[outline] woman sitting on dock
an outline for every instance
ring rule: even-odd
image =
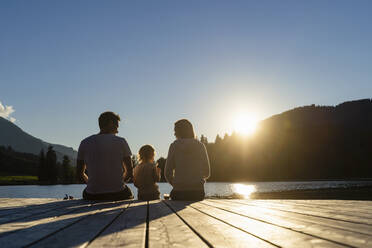
[[[138,200],[153,200],[160,199],[160,194],[157,183],[160,179],[161,170],[155,163],[154,159],[155,155],[155,149],[150,145],[145,145],[140,148],[139,153],[139,159],[140,163],[134,169],[134,175],[133,180],[134,184],[138,189]]]
[[[170,145],[167,159],[165,167],[165,176],[167,180],[173,187],[170,196],[172,200],[203,200],[205,195],[204,186],[205,181],[210,175],[210,169],[208,155],[204,144],[197,140],[195,136],[192,124],[187,119],[181,119],[175,123],[174,129],[176,140]]]

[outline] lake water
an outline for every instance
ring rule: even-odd
[[[248,195],[252,192],[267,192],[293,190],[310,189],[335,188],[346,188],[358,186],[372,186],[372,181],[308,181],[304,182],[253,182],[231,183],[215,183],[209,182],[205,184],[206,197],[218,196],[221,197],[228,197],[235,194]],[[85,186],[86,185],[79,185],[76,184],[72,185],[62,185],[42,186],[36,185],[14,186],[0,186],[0,198],[63,198],[67,194],[72,196],[75,198],[82,198],[81,194]],[[159,183],[159,188],[162,195],[165,193],[169,194],[171,190],[171,186],[167,183]],[[128,184],[128,185],[136,197],[137,191],[133,184]]]

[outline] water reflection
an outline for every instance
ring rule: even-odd
[[[245,199],[249,199],[251,194],[256,191],[256,187],[253,185],[248,185],[237,183],[232,185],[232,189],[234,193],[239,195],[243,197]]]

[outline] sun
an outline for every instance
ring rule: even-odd
[[[243,113],[244,114],[240,114],[235,118],[234,129],[236,132],[245,135],[251,135],[256,131],[258,124],[258,120],[253,114],[249,114]]]

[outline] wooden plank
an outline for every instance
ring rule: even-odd
[[[145,247],[146,235],[147,204],[147,202],[135,202],[131,204],[128,209],[127,209],[110,225],[96,238],[89,243],[85,243],[82,247],[123,247]]]
[[[267,199],[265,203],[261,202],[259,203],[255,201],[249,200],[231,200],[231,203],[235,204],[252,205],[256,206],[261,207],[276,209],[289,212],[293,212],[308,215],[321,217],[328,218],[336,220],[348,221],[348,222],[361,224],[372,225],[372,218],[355,216],[351,214],[346,214],[341,211],[323,210],[318,209],[310,206],[305,208],[305,207],[296,206],[288,204],[286,205],[277,203]]]
[[[321,205],[341,205],[339,204],[346,205],[353,205],[357,204],[358,206],[367,207],[371,208],[371,201],[363,200],[345,200],[333,199],[329,200],[325,199],[316,200],[310,199],[312,200],[306,200],[288,199],[290,200],[284,199],[276,199],[271,201],[276,202],[283,202],[281,203],[290,202],[309,203]],[[256,200],[258,199],[254,200],[258,202],[261,201],[267,201],[265,200]]]
[[[39,208],[47,204],[52,207],[56,204],[60,204],[61,200],[53,199],[49,199],[33,198],[29,199],[25,198],[16,198],[12,199],[8,198],[3,198],[4,201],[0,204],[0,216],[4,216],[7,215],[26,211]]]
[[[73,224],[53,234],[36,243],[32,247],[84,247],[99,234],[129,206],[129,202],[119,202],[115,203],[110,203],[96,211],[80,221]]]
[[[355,201],[338,200],[334,200],[330,201],[331,200],[327,200],[319,201],[319,200],[312,203],[324,207],[341,207],[346,208],[351,211],[353,212],[357,208],[359,212],[367,213],[372,214],[372,201],[359,201],[353,200]],[[304,203],[309,205],[309,202]]]
[[[25,216],[24,218],[14,219],[10,222],[0,224],[0,237],[3,237],[12,233],[33,226],[43,224],[42,220],[53,219],[60,216],[71,213],[79,211],[80,207],[85,209],[92,204],[82,201],[77,201],[76,205],[66,206],[66,208],[58,208],[51,211],[46,211],[43,213],[38,214],[29,216]],[[19,216],[17,215],[12,215],[8,217],[11,219],[14,216]]]
[[[49,236],[69,226],[79,222],[88,217],[98,212],[102,209],[111,207],[110,208],[123,204],[121,203],[98,203],[96,204],[81,208],[76,212],[62,215],[57,217],[52,217],[44,218],[37,220],[30,225],[27,223],[18,223],[22,228],[16,232],[12,232],[7,235],[0,237],[0,247],[23,247],[31,244]],[[63,237],[60,241],[65,240]],[[26,225],[23,228],[22,225]]]
[[[231,200],[225,200],[219,199],[221,200],[208,200],[204,202],[212,202],[213,204],[218,203],[225,203],[225,205],[232,207],[235,209],[241,209],[241,211],[250,211],[253,215],[257,211],[262,214],[269,215],[279,216],[290,219],[297,220],[302,220],[307,222],[319,224],[331,227],[364,234],[368,235],[372,235],[372,226],[364,224],[359,224],[347,222],[340,220],[336,220],[315,216],[304,215],[300,213],[283,211],[281,210],[257,206],[253,205],[231,204]],[[249,207],[246,210],[245,207]]]
[[[322,200],[290,200],[293,201],[309,202],[313,202],[316,204],[325,204],[323,205],[336,204],[354,205],[356,204],[359,206],[363,207],[367,207],[371,208],[371,201],[367,200],[343,200],[333,199],[329,200],[325,199],[320,199]],[[279,201],[288,201],[283,199],[284,200],[276,200]]]
[[[292,247],[296,248],[301,247],[347,247],[339,243],[326,240],[319,237],[301,233],[278,226],[270,223],[264,222],[254,219],[249,218],[233,213],[229,212],[200,203],[195,203],[190,207],[193,207],[202,213],[213,217],[223,222],[252,234],[265,240],[268,240],[274,244],[279,247]]]
[[[312,203],[299,205],[300,204],[295,204],[291,201],[285,202],[276,201],[272,201],[264,202],[265,201],[255,202],[255,203],[267,205],[268,204],[273,207],[283,208],[292,211],[298,211],[313,212],[313,211],[321,213],[325,216],[331,217],[336,215],[340,216],[344,220],[356,222],[361,221],[366,224],[372,224],[372,214],[367,212],[359,211],[355,211],[355,209],[358,205],[354,206],[354,211],[348,211],[347,207],[346,210],[343,205],[349,201],[343,200],[339,200],[335,203],[329,203],[330,208],[320,207]],[[247,200],[242,202],[247,203]]]
[[[210,247],[231,247],[229,248],[238,247],[277,247],[274,245],[272,245],[269,239],[263,240],[246,232],[233,227],[215,218],[202,213],[191,207],[196,203],[173,201],[165,201],[167,205],[169,205],[177,215],[199,235],[205,240]]]
[[[41,204],[53,202],[59,202],[60,200],[61,199],[51,198],[0,198],[0,211],[5,208],[12,208],[21,206],[21,207],[29,205],[37,204]]]
[[[0,216],[0,224],[9,223],[9,222],[13,222],[34,216],[35,218],[39,218],[35,216],[42,215],[40,214],[45,215],[45,213],[51,212],[50,214],[52,215],[54,211],[62,210],[64,209],[68,209],[71,207],[75,207],[88,204],[86,203],[88,202],[81,200],[71,200],[67,201],[61,201],[52,203],[40,204],[39,204],[35,207],[26,207],[22,210],[19,210],[14,213],[8,213],[2,216]]]
[[[346,213],[361,217],[371,217],[372,215],[372,203],[371,201],[369,206],[362,206],[359,200],[359,202],[349,203],[349,201],[343,200],[338,200],[328,201],[328,200],[324,203],[318,200],[319,201],[301,200],[277,200],[272,202],[287,205],[299,206],[304,207],[316,207],[317,209],[334,210],[340,210]],[[355,211],[357,207],[358,211]],[[258,202],[262,202],[260,201],[255,201]]]
[[[167,206],[163,202],[159,201],[151,201],[149,204],[149,246],[154,248],[163,247],[209,247]]]
[[[0,198],[0,211],[7,208],[22,207],[30,205],[38,204],[42,204],[54,202],[58,202],[62,199],[50,198]]]
[[[278,212],[266,211],[262,208],[258,208],[250,206],[231,206],[228,201],[214,201],[212,202],[203,202],[203,204],[225,210],[239,215],[269,223],[302,233],[334,241],[351,246],[358,247],[362,246],[365,247],[372,247],[372,236],[369,234],[365,234],[361,233],[355,229],[352,231],[342,229],[344,223],[338,221],[338,226],[334,225],[332,226],[315,222],[317,221],[312,221],[297,218],[294,214],[282,212],[282,216]],[[368,228],[370,232],[372,232],[372,228]],[[364,228],[369,227],[364,224]]]

